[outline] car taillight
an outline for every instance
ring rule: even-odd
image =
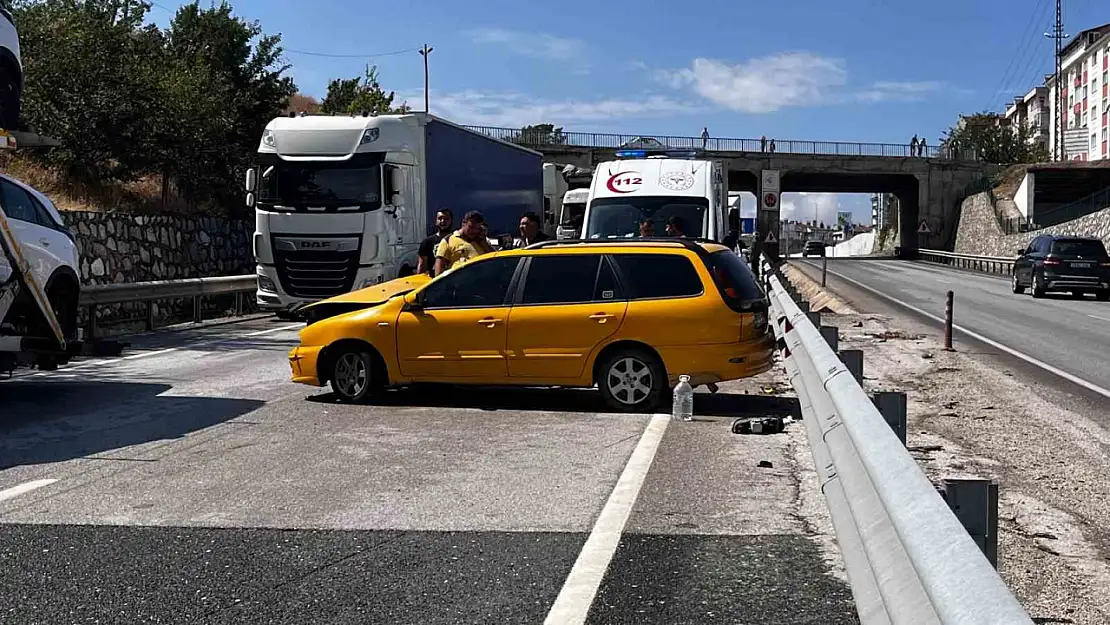
[[[1061,265],[1061,261],[1054,259],[1045,259],[1044,261],[1044,265],[1053,266]]]

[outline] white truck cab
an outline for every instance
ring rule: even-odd
[[[670,217],[678,217],[687,236],[724,242],[732,230],[729,226],[727,180],[722,162],[693,158],[693,154],[668,152],[656,154],[643,150],[617,151],[618,159],[598,164],[590,187],[581,239],[634,237],[639,235],[641,220],[651,221],[655,236],[665,236],[665,224]]]
[[[0,0],[0,128],[13,131],[19,129],[21,94],[23,86],[23,74],[18,33],[13,19],[10,0]]]
[[[581,231],[590,191],[589,188],[568,189],[563,197],[557,221],[558,225],[556,234],[558,239],[576,239]]]

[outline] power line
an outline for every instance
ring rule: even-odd
[[[418,47],[401,50],[381,53],[353,54],[338,54],[289,49],[282,50],[286,53],[317,57],[334,58],[373,58],[406,54],[413,52],[418,52],[422,49]]]
[[[1025,28],[1019,40],[1018,47],[1010,57],[1010,61],[995,88],[989,95],[990,100],[985,108],[989,109],[991,105],[995,100],[996,96],[1000,93],[1006,82],[1010,77],[1010,73],[1018,54],[1022,52],[1023,48],[1027,49],[1027,42],[1035,33],[1034,28],[1037,22],[1037,16],[1041,12],[1040,7],[1048,0],[1038,0],[1037,4],[1034,8],[1030,15],[1030,19]]]
[[[1032,53],[1027,55],[1023,54],[1015,65],[1015,69],[1022,68],[1016,71],[1013,77],[1026,82],[1026,83],[1035,82],[1037,74],[1042,73],[1036,71],[1039,67],[1038,63],[1042,60],[1041,54],[1045,42],[1042,37],[1037,43],[1026,48],[1026,52]],[[1037,23],[1043,23],[1049,16],[1052,6],[1050,3],[1046,3],[1043,10],[1037,17]],[[1031,79],[1028,77],[1031,70],[1035,71]]]

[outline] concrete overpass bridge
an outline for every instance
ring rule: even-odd
[[[953,151],[941,146],[928,146],[922,154],[915,154],[910,145],[786,140],[772,140],[728,138],[709,138],[704,144],[704,152],[711,158],[725,160],[729,167],[729,190],[759,193],[760,171],[769,169],[781,171],[781,192],[893,193],[899,200],[899,240],[902,248],[910,250],[919,248],[950,249],[954,242],[959,220],[961,201],[970,194],[984,189],[988,180],[1001,167],[977,160],[974,153]],[[701,137],[658,136],[565,132],[522,133],[519,129],[467,126],[473,130],[529,147],[543,153],[549,161],[591,168],[600,162],[614,159],[617,149],[667,147],[679,149],[703,149]],[[929,233],[917,232],[923,220],[928,226]]]

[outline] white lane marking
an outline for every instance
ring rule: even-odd
[[[4,501],[48,485],[55,483],[57,479],[42,479],[24,483],[8,489],[0,491],[0,501]]]
[[[671,418],[668,414],[655,414],[649,423],[629,459],[544,622],[545,625],[584,625],[605,573],[619,544],[626,523],[650,468]]]
[[[953,328],[972,338],[995,348],[1075,384],[1110,399],[1110,390],[1102,387],[1002,344],[954,323]],[[891,302],[937,322],[944,324],[944,319],[910,304],[906,303],[853,279],[836,272],[830,271],[828,273]]]
[[[1094,319],[1110,322],[1110,318],[1104,317],[1097,315],[1089,314],[1086,316],[1088,316]]]
[[[109,365],[124,361],[143,358],[212,345],[220,343],[233,342],[240,339],[263,335],[301,327],[301,324],[291,324],[274,328],[246,333],[227,336],[221,338],[204,341],[139,353],[107,360],[91,360],[60,368],[59,371],[67,371],[83,369],[88,367]],[[57,376],[55,372],[39,372],[25,377],[35,377],[47,375]]]

